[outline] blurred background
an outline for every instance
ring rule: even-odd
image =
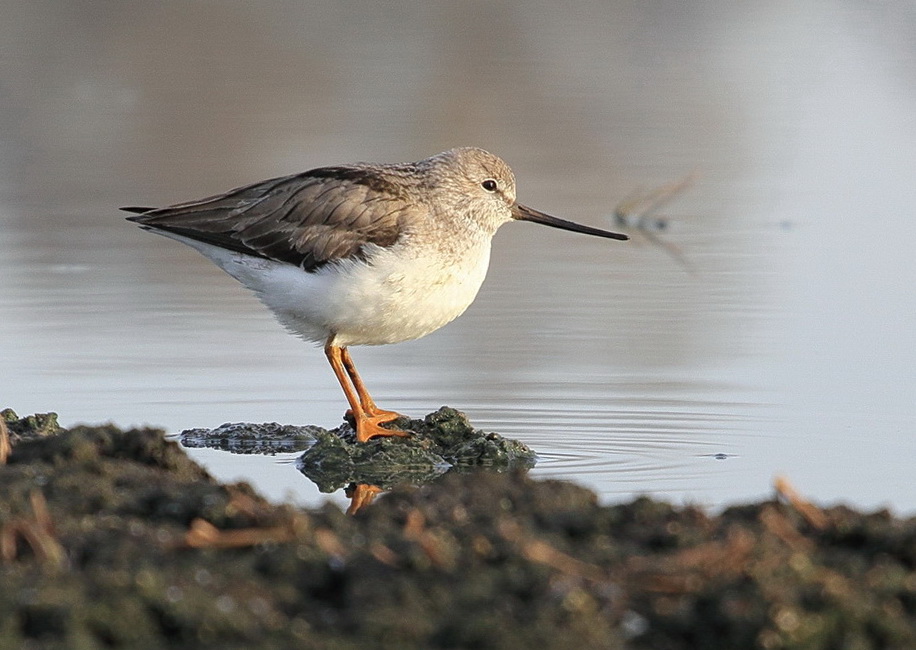
[[[522,439],[541,454],[534,476],[576,479],[609,503],[642,493],[715,507],[768,496],[774,475],[786,475],[801,492],[818,500],[916,513],[916,262],[916,7],[910,3],[548,2],[177,2],[3,0],[0,35],[0,405],[24,413],[58,411],[62,424],[113,421],[122,426],[152,424],[173,431],[234,421],[337,425],[347,405],[322,353],[288,335],[247,291],[191,249],[136,229],[116,209],[124,205],[162,205],[198,198],[258,180],[339,162],[415,160],[457,145],[481,146],[507,159],[517,174],[520,200],[547,213],[613,229],[615,208],[630,207],[632,243],[599,240],[525,224],[510,224],[497,235],[488,279],[474,305],[456,322],[416,343],[353,350],[356,361],[380,406],[420,417],[445,403],[465,411],[479,427]],[[249,480],[268,495],[313,504],[326,499],[282,456],[253,458],[199,450],[193,453],[221,478]],[[691,180],[649,213],[652,190]]]

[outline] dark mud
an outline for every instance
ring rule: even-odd
[[[842,507],[819,509],[782,488],[783,499],[731,508],[719,516],[644,499],[617,506],[599,506],[593,493],[566,482],[529,480],[522,472],[451,472],[423,487],[400,487],[351,518],[332,505],[311,511],[269,504],[244,484],[220,485],[157,430],[81,427],[57,432],[35,420],[39,433],[6,412],[14,449],[0,470],[0,649],[9,648],[575,648],[916,648],[916,519],[897,519],[886,512],[862,513]]]

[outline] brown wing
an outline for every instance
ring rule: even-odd
[[[364,257],[367,242],[384,247],[393,245],[402,233],[405,214],[413,204],[405,200],[400,187],[375,170],[354,166],[321,168],[298,174],[264,181],[200,200],[157,209],[122,208],[127,211],[142,213],[126,218],[147,228],[168,231],[231,250],[297,265],[309,272],[330,262],[350,257]]]

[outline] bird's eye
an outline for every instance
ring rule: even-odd
[[[489,192],[493,192],[497,190],[498,186],[497,182],[492,179],[486,179],[480,184],[484,189]]]

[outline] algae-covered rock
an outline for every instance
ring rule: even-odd
[[[62,430],[57,420],[57,413],[34,414],[21,418],[10,407],[0,411],[0,418],[5,422],[10,435],[11,442],[15,444],[19,440],[41,437],[52,435]]]
[[[357,442],[352,427],[348,422],[332,431],[318,434],[315,444],[303,453],[298,464],[301,471],[325,492],[330,492],[350,484],[368,484],[383,488],[401,484],[424,484],[451,469],[482,467],[498,470],[531,468],[536,462],[536,454],[521,442],[473,428],[464,414],[450,407],[443,407],[421,420],[402,418],[393,422],[394,426],[412,434],[408,437],[390,437],[376,438],[364,443]]]
[[[499,468],[533,467],[537,459],[535,452],[519,441],[507,438],[495,433],[487,433],[473,427],[463,413],[453,408],[444,406],[437,411],[428,415],[422,420],[408,420],[404,428],[413,432],[420,438],[427,437],[434,443],[437,451],[449,464],[462,466],[484,466]]]
[[[180,435],[180,442],[187,447],[202,447],[220,449],[239,454],[265,454],[300,452],[315,443],[316,434],[327,431],[320,427],[309,425],[302,426],[273,423],[256,424],[252,423],[226,423],[214,429],[196,428],[183,431]]]
[[[278,424],[228,423],[214,429],[189,429],[180,434],[180,442],[187,447],[209,447],[244,454],[252,453],[267,454],[305,450],[298,462],[298,468],[324,492],[331,492],[353,483],[366,483],[386,489],[404,483],[417,485],[431,481],[450,469],[459,471],[463,468],[485,467],[497,470],[532,467],[536,462],[536,454],[521,442],[474,428],[463,413],[449,407],[443,407],[421,419],[401,418],[391,424],[412,434],[408,437],[377,438],[365,443],[357,443],[351,423],[347,422],[332,430],[312,425],[299,426]]]
[[[415,439],[405,445],[402,438],[377,438],[364,443],[357,443],[354,436],[349,441],[335,431],[318,434],[316,443],[298,459],[297,466],[303,474],[315,483],[322,492],[333,492],[351,483],[365,483],[386,489],[399,484],[422,484],[431,481],[448,470],[449,464],[429,446],[428,440]]]

